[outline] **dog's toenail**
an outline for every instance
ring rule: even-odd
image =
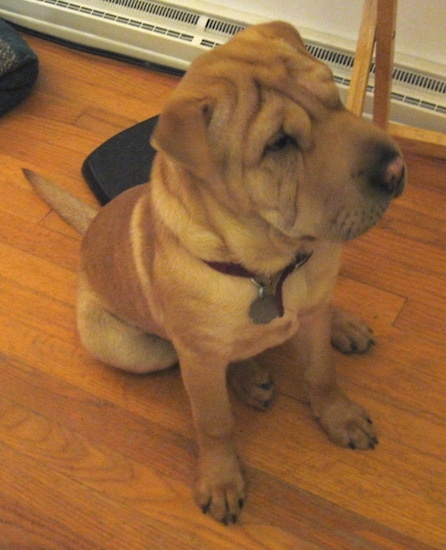
[[[351,449],[355,450],[357,448],[355,443],[351,440],[350,439],[348,446]]]
[[[244,499],[239,499],[238,503],[240,510],[242,510],[244,506],[245,502]]]
[[[206,504],[201,506],[201,511],[202,509],[203,514],[205,514],[209,511],[211,504],[211,499],[209,499],[209,500]]]

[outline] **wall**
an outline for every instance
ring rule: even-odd
[[[350,40],[356,40],[361,16],[363,0],[226,0],[222,3],[215,0],[210,0],[205,3],[255,14],[268,19],[282,19],[287,20],[298,26],[329,34]],[[446,66],[446,0],[399,0],[398,10],[396,46],[396,57],[402,54]]]

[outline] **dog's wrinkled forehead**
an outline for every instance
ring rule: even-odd
[[[324,64],[315,59],[306,49],[302,40],[296,29],[287,23],[276,22],[248,28],[234,36],[230,41],[192,63],[190,73],[195,76],[203,70],[203,76],[210,84],[214,78],[222,84],[225,77],[232,86],[243,90],[248,87],[246,80],[253,82],[259,87],[275,91],[304,106],[314,104],[314,100],[328,108],[336,108],[340,102],[338,90],[333,81],[331,70]]]
[[[223,164],[234,158],[241,159],[244,151],[249,153],[243,162],[253,164],[261,158],[266,142],[282,131],[299,142],[302,134],[308,134],[306,127],[328,109],[339,109],[341,105],[338,89],[334,83],[330,69],[312,57],[307,51],[297,30],[287,23],[277,22],[250,27],[242,31],[225,44],[196,58],[166,104],[151,139],[152,145],[203,180],[217,179],[221,176]]]

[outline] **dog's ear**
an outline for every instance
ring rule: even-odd
[[[180,94],[168,101],[160,117],[156,127],[151,137],[151,144],[157,150],[162,151],[167,155],[197,176],[203,179],[208,179],[215,171],[215,164],[212,159],[207,130],[212,115],[214,99],[207,97],[198,97],[184,94]]]

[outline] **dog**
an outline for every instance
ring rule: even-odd
[[[401,194],[405,183],[405,166],[400,151],[385,132],[345,110],[329,68],[309,54],[297,30],[287,23],[275,22],[245,28],[225,44],[196,58],[166,104],[151,139],[157,152],[149,182],[126,191],[97,212],[31,171],[24,172],[36,189],[67,221],[84,234],[82,247],[77,304],[77,321],[81,342],[92,355],[110,365],[139,374],[167,369],[178,362],[191,405],[199,451],[195,501],[216,520],[228,524],[237,520],[246,497],[245,481],[233,442],[233,424],[227,387],[228,377],[239,397],[260,410],[269,407],[275,391],[271,379],[256,357],[265,350],[289,340],[304,375],[305,388],[312,411],[329,438],[340,446],[367,450],[378,444],[374,428],[366,412],[347,397],[337,384],[330,341],[345,351],[367,351],[374,339],[365,323],[331,307],[331,297],[338,273],[342,243],[357,237],[377,223],[393,199]]]

